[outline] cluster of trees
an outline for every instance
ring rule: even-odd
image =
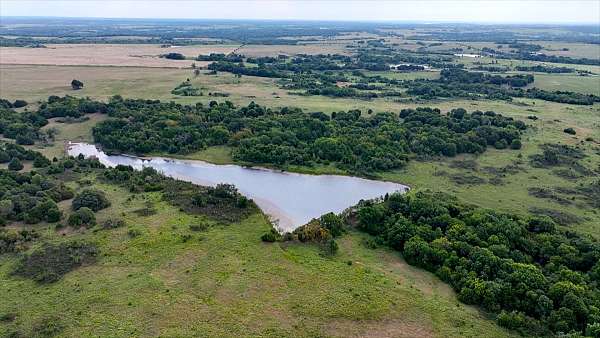
[[[8,222],[15,221],[22,221],[29,224],[35,224],[42,221],[53,222],[59,221],[62,215],[56,203],[60,201],[72,198],[74,195],[72,190],[67,187],[61,182],[56,180],[41,172],[34,171],[27,173],[19,173],[12,171],[0,170],[0,224],[4,225]]]
[[[474,112],[469,114],[463,109],[456,109],[448,116],[442,114],[437,109],[423,108],[415,110],[403,110],[399,116],[391,113],[381,113],[366,117],[358,110],[334,113],[330,116],[319,112],[307,114],[298,109],[286,108],[274,111],[251,102],[247,107],[236,108],[229,102],[190,106],[154,101],[113,98],[109,104],[109,115],[114,118],[99,123],[93,130],[94,139],[106,149],[129,153],[143,154],[153,152],[183,153],[196,151],[207,146],[226,145],[232,146],[235,160],[281,166],[290,164],[311,165],[318,163],[331,163],[341,168],[353,171],[382,171],[400,167],[406,162],[410,154],[454,156],[458,153],[481,153],[490,145],[500,148],[520,148],[520,130],[525,129],[525,124],[492,112]]]
[[[10,143],[6,143],[2,142],[0,145],[0,163],[8,163],[8,169],[14,171],[20,171],[23,167],[22,161],[33,161],[33,168],[39,168],[46,167],[50,165],[50,161],[38,152],[26,149],[22,146]]]
[[[195,59],[198,61],[217,61],[238,62],[242,62],[244,59],[244,55],[241,55],[233,53],[228,54],[218,53],[211,53],[208,55],[201,54]]]
[[[576,71],[575,69],[566,67],[550,67],[542,65],[536,65],[532,66],[516,66],[515,69],[519,71],[537,72],[550,73],[572,73]]]
[[[171,92],[171,94],[175,95],[184,96],[202,96],[202,93],[200,89],[192,85],[192,83],[188,80],[183,82],[175,87]]]
[[[512,87],[524,87],[533,82],[535,77],[531,74],[521,75],[503,76],[495,75],[479,72],[470,72],[459,69],[443,69],[440,74],[440,82],[445,83],[481,84],[504,85],[508,85]]]
[[[0,108],[20,108],[24,107],[28,105],[27,101],[19,99],[18,99],[11,103],[10,101],[6,99],[0,98]]]
[[[552,63],[571,64],[594,65],[600,65],[600,59],[578,58],[567,57],[565,56],[549,55],[542,53],[520,52],[521,51],[513,52],[504,52],[496,50],[489,48],[483,48],[482,51],[494,57],[502,59],[512,59],[543,62]]]
[[[519,216],[461,205],[457,200],[445,194],[425,192],[418,192],[405,195],[393,194],[380,201],[370,201],[359,204],[347,219],[356,224],[357,228],[376,237],[377,242],[400,251],[408,262],[433,272],[457,291],[460,300],[468,304],[477,304],[489,311],[498,313],[498,323],[512,329],[518,329],[535,336],[544,336],[554,333],[575,331],[593,336],[597,335],[600,321],[600,243],[588,236],[580,235],[571,231],[559,230],[553,221],[546,217],[523,218]]]
[[[585,105],[591,105],[600,101],[600,96],[566,91],[548,91],[535,88],[524,89],[520,88],[535,81],[533,75],[517,75],[504,77],[497,75],[492,75],[479,72],[469,72],[458,69],[444,69],[439,80],[424,80],[420,79],[409,81],[404,81],[404,85],[408,88],[407,93],[413,95],[417,95],[425,99],[440,97],[477,97],[484,96],[491,99],[497,99],[510,100],[514,97],[524,97],[562,103]]]
[[[159,56],[162,58],[163,58],[175,60],[184,60],[187,58],[183,55],[184,54],[171,52],[172,53],[163,54]]]
[[[39,129],[48,124],[48,119],[57,117],[80,118],[86,114],[107,112],[107,105],[101,102],[91,100],[86,98],[82,98],[50,96],[47,101],[41,104],[38,110],[19,112],[0,104],[0,133],[6,138],[15,139],[18,144],[25,145],[31,145],[37,140],[41,139],[44,135]]]
[[[237,63],[226,61],[217,61],[219,62],[214,62],[208,65],[208,69],[214,71],[223,71],[232,73],[238,75],[255,76],[259,77],[280,78],[285,76],[284,74],[269,67],[265,67],[265,65],[261,64],[257,67],[246,67],[243,62]]]

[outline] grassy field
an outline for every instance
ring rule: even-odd
[[[550,91],[569,91],[578,92],[586,94],[592,94],[600,96],[600,75],[587,76],[583,76],[564,74],[543,74],[537,73],[534,75],[535,81],[531,86]]]
[[[36,226],[45,240],[82,239],[96,244],[101,254],[95,264],[79,268],[54,284],[40,284],[9,275],[17,257],[3,254],[0,260],[0,315],[14,315],[13,321],[0,321],[0,337],[18,331],[24,336],[32,336],[41,323],[51,321],[61,328],[60,337],[93,337],[157,336],[166,337],[196,336],[227,337],[235,336],[274,337],[477,337],[484,331],[489,338],[511,336],[475,308],[458,303],[452,290],[431,274],[407,265],[395,252],[382,249],[371,249],[364,246],[365,234],[349,233],[340,239],[340,252],[334,257],[323,257],[317,247],[306,245],[264,244],[259,236],[271,227],[261,213],[234,224],[218,224],[204,217],[185,214],[163,201],[154,193],[132,195],[124,189],[95,182],[94,186],[107,192],[112,206],[97,213],[99,221],[115,215],[125,220],[127,226],[110,230],[59,230]],[[142,217],[133,212],[150,202],[159,211],[155,215]],[[211,225],[207,232],[192,232],[188,224],[205,223]],[[63,209],[68,210],[70,201],[60,203]],[[130,229],[136,229],[138,236],[130,237]],[[82,188],[73,181],[72,186],[77,189]]]

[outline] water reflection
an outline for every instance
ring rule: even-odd
[[[409,188],[397,183],[369,180],[355,177],[334,175],[311,175],[285,172],[262,168],[252,168],[235,165],[216,165],[201,161],[177,160],[159,157],[142,158],[120,155],[107,155],[91,144],[81,143],[71,143],[68,148],[68,153],[73,156],[81,154],[87,157],[94,156],[107,166],[128,165],[140,170],[144,166],[152,167],[168,176],[192,182],[197,184],[214,186],[219,183],[227,183],[234,184],[242,194],[253,199],[263,211],[279,221],[279,226],[284,230],[292,230],[312,219],[328,212],[338,213],[364,199],[375,198],[396,191],[405,191]]]

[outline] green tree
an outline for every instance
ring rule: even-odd
[[[84,87],[84,83],[76,79],[73,79],[71,83],[71,86],[73,90],[78,90]]]
[[[14,171],[19,171],[23,169],[24,167],[20,160],[18,159],[19,158],[13,157],[9,163],[8,165],[8,169]]]

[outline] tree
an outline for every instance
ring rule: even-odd
[[[513,139],[511,142],[510,147],[511,149],[516,150],[521,149],[522,145],[521,141],[518,139]]]
[[[343,230],[343,222],[341,217],[331,212],[321,216],[320,220],[321,226],[329,230],[329,231],[334,238],[342,234]]]
[[[8,169],[14,171],[19,171],[23,169],[24,167],[20,160],[18,158],[14,157],[15,158],[12,158],[8,165]]]
[[[91,189],[85,189],[75,197],[72,203],[73,210],[78,210],[84,207],[91,209],[95,212],[110,206],[110,203],[106,197],[104,192],[99,190]]]
[[[24,107],[28,105],[27,101],[18,99],[19,100],[15,100],[14,104],[13,102],[13,107],[15,108],[19,108]]]
[[[71,86],[73,90],[78,90],[84,87],[84,86],[83,82],[79,81],[80,80],[73,79],[71,83]]]

